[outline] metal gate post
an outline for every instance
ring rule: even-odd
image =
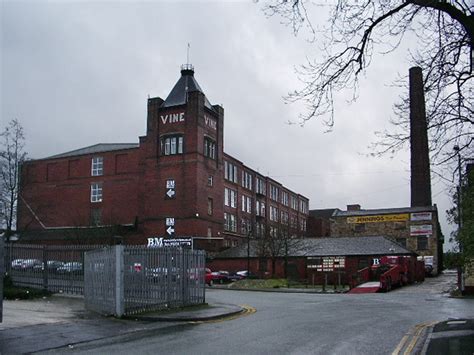
[[[125,314],[124,295],[124,245],[114,245],[115,253],[115,314],[117,317],[121,317]]]

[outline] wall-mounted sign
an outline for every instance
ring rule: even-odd
[[[163,124],[169,124],[183,122],[185,121],[185,113],[183,112],[179,113],[169,114],[164,115],[160,115],[161,120]]]
[[[378,215],[366,216],[348,217],[347,219],[347,223],[371,223],[392,222],[405,221],[409,220],[410,217],[408,213],[404,214],[396,214]]]
[[[166,232],[169,237],[174,236],[175,231],[174,227],[175,223],[175,219],[173,218],[166,218],[166,228],[167,226]]]
[[[431,225],[414,225],[410,226],[410,236],[428,235],[432,235],[433,233],[433,226]]]
[[[211,117],[206,115],[204,115],[204,117],[205,125],[209,127],[214,130],[217,130],[217,121]]]
[[[166,189],[165,198],[168,199],[174,199],[176,195],[175,184],[175,180],[167,180],[166,183]]]
[[[430,212],[419,212],[415,213],[411,213],[410,218],[411,221],[431,221],[432,219],[432,213]]]
[[[153,248],[168,247],[176,247],[193,248],[193,240],[191,237],[171,238],[170,239],[162,237],[150,237],[152,238],[147,238],[147,247]]]

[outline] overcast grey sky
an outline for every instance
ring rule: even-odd
[[[347,93],[337,97],[336,124],[332,133],[325,133],[325,127],[315,119],[303,126],[287,125],[287,121],[295,121],[303,108],[300,104],[285,104],[282,98],[288,92],[301,87],[293,68],[305,62],[305,58],[319,56],[317,43],[309,43],[304,32],[297,37],[275,17],[268,19],[261,11],[261,5],[248,1],[182,1],[178,2],[144,1],[1,1],[1,130],[13,118],[18,118],[25,128],[29,158],[40,158],[103,142],[138,143],[138,136],[145,134],[147,96],[166,97],[180,75],[180,65],[186,62],[187,43],[191,44],[190,61],[195,66],[195,77],[212,104],[221,104],[225,110],[225,151],[251,167],[278,180],[291,189],[308,197],[311,209],[339,207],[344,210],[347,204],[359,203],[364,208],[408,207],[410,203],[410,163],[408,149],[391,158],[367,158],[369,144],[375,140],[374,131],[388,129],[393,105],[401,93],[390,85],[397,76],[407,74],[409,67],[405,52],[412,44],[408,38],[401,50],[387,56],[377,55],[360,83],[359,101],[349,106]],[[446,184],[433,178],[433,202],[438,204],[443,232],[447,239],[453,227],[446,223],[445,212],[451,205]],[[319,25],[326,21],[326,6],[318,6],[312,14],[314,24]]]

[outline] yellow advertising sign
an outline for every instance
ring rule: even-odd
[[[408,213],[404,214],[396,214],[378,215],[366,216],[348,217],[347,219],[347,223],[371,223],[392,222],[407,221],[410,217]]]

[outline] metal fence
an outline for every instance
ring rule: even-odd
[[[205,303],[205,252],[173,248],[158,248],[152,249],[140,246],[115,246],[108,248],[86,252],[85,257],[85,304],[87,308],[103,314],[113,314],[118,316],[135,314],[140,312],[158,310],[190,305],[201,304]]]
[[[5,266],[4,255],[4,237],[0,235],[0,322],[4,321],[3,320],[3,297],[4,277],[5,271],[4,264]]]
[[[4,248],[0,248],[5,252],[5,261],[2,265],[11,277],[14,285],[21,286],[44,289],[53,292],[60,292],[76,294],[83,294],[84,290],[84,282],[83,261],[85,252],[101,247],[90,245],[65,245],[61,246],[43,245],[34,245],[7,243]]]

